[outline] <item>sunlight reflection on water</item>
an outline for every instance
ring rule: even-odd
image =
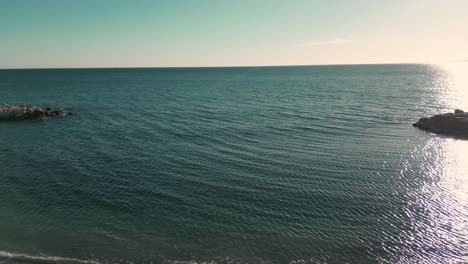
[[[468,141],[435,136],[418,147],[407,157],[403,161],[403,169],[401,173],[401,182],[400,189],[409,191],[406,195],[409,202],[406,206],[405,214],[409,219],[410,226],[396,239],[405,246],[393,253],[399,263],[465,263],[468,259],[468,242]]]
[[[468,111],[468,62],[459,62],[455,63],[447,63],[438,65],[439,69],[445,72],[446,78],[446,85],[442,86],[444,88],[442,91],[440,100],[447,104],[450,107],[463,109]]]
[[[428,182],[422,187],[422,192],[426,199],[423,200],[425,210],[429,216],[430,222],[426,223],[429,233],[433,238],[432,244],[438,245],[442,247],[438,255],[455,255],[459,256],[466,255],[466,242],[468,238],[467,210],[468,200],[468,183],[467,179],[468,173],[468,141],[450,139],[435,139],[428,142],[430,148],[437,156],[433,163],[429,165],[427,172],[433,178],[433,182]]]
[[[438,135],[434,135],[418,145],[409,156],[403,158],[401,177],[406,180],[411,179],[412,187],[401,185],[402,190],[408,188],[407,198],[411,202],[407,203],[406,213],[411,223],[410,232],[403,234],[400,238],[405,246],[396,255],[400,263],[411,263],[415,261],[419,263],[468,263],[468,140],[462,140]],[[452,111],[456,108],[468,110],[468,63],[452,63],[434,67],[440,77],[438,81],[440,89],[436,104]],[[420,256],[413,256],[417,251]]]

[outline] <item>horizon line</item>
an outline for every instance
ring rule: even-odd
[[[70,69],[68,70],[77,69],[183,69],[206,68],[241,68],[280,67],[299,67],[322,66],[350,66],[383,65],[411,65],[409,64],[418,65],[425,64],[429,65],[434,64],[438,64],[435,62],[395,62],[391,63],[355,63],[333,64],[301,64],[267,65],[229,65],[207,66],[116,66],[88,67],[26,67],[0,68],[0,70],[30,70],[65,69]],[[449,61],[452,62],[464,62],[464,59],[459,61]]]

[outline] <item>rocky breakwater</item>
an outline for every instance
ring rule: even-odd
[[[468,138],[468,114],[461,110],[456,109],[453,113],[440,114],[433,116],[429,118],[420,118],[418,122],[417,122],[412,125],[422,130],[423,130],[438,134],[445,134],[455,136]]]
[[[48,107],[47,108],[43,108],[35,106],[17,105],[12,105],[2,104],[0,107],[0,121],[28,120],[43,120],[49,117],[61,116],[70,115],[70,112],[66,112],[61,109],[56,109]]]

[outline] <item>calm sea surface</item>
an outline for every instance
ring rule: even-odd
[[[468,141],[433,135],[414,128],[410,125],[420,117],[460,108],[468,110],[468,67],[456,63],[451,65],[394,65],[234,68],[0,70],[0,102],[59,107],[72,111],[76,115],[42,121],[0,122],[0,263],[289,263],[454,263],[468,261]]]

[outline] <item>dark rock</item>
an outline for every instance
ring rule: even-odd
[[[457,110],[453,113],[440,114],[429,118],[421,118],[415,123],[412,125],[422,130],[429,131],[438,134],[445,134],[458,136],[463,137],[468,137],[468,114],[461,110]]]
[[[33,119],[37,119],[40,120],[45,119],[46,116],[45,115],[43,110],[38,109],[34,109],[32,112],[32,115]]]
[[[48,117],[63,116],[70,114],[71,113],[66,112],[61,109],[55,109],[48,107],[44,109],[37,107],[33,106],[17,105],[0,105],[0,121],[5,120],[3,121],[10,120],[42,120]]]

